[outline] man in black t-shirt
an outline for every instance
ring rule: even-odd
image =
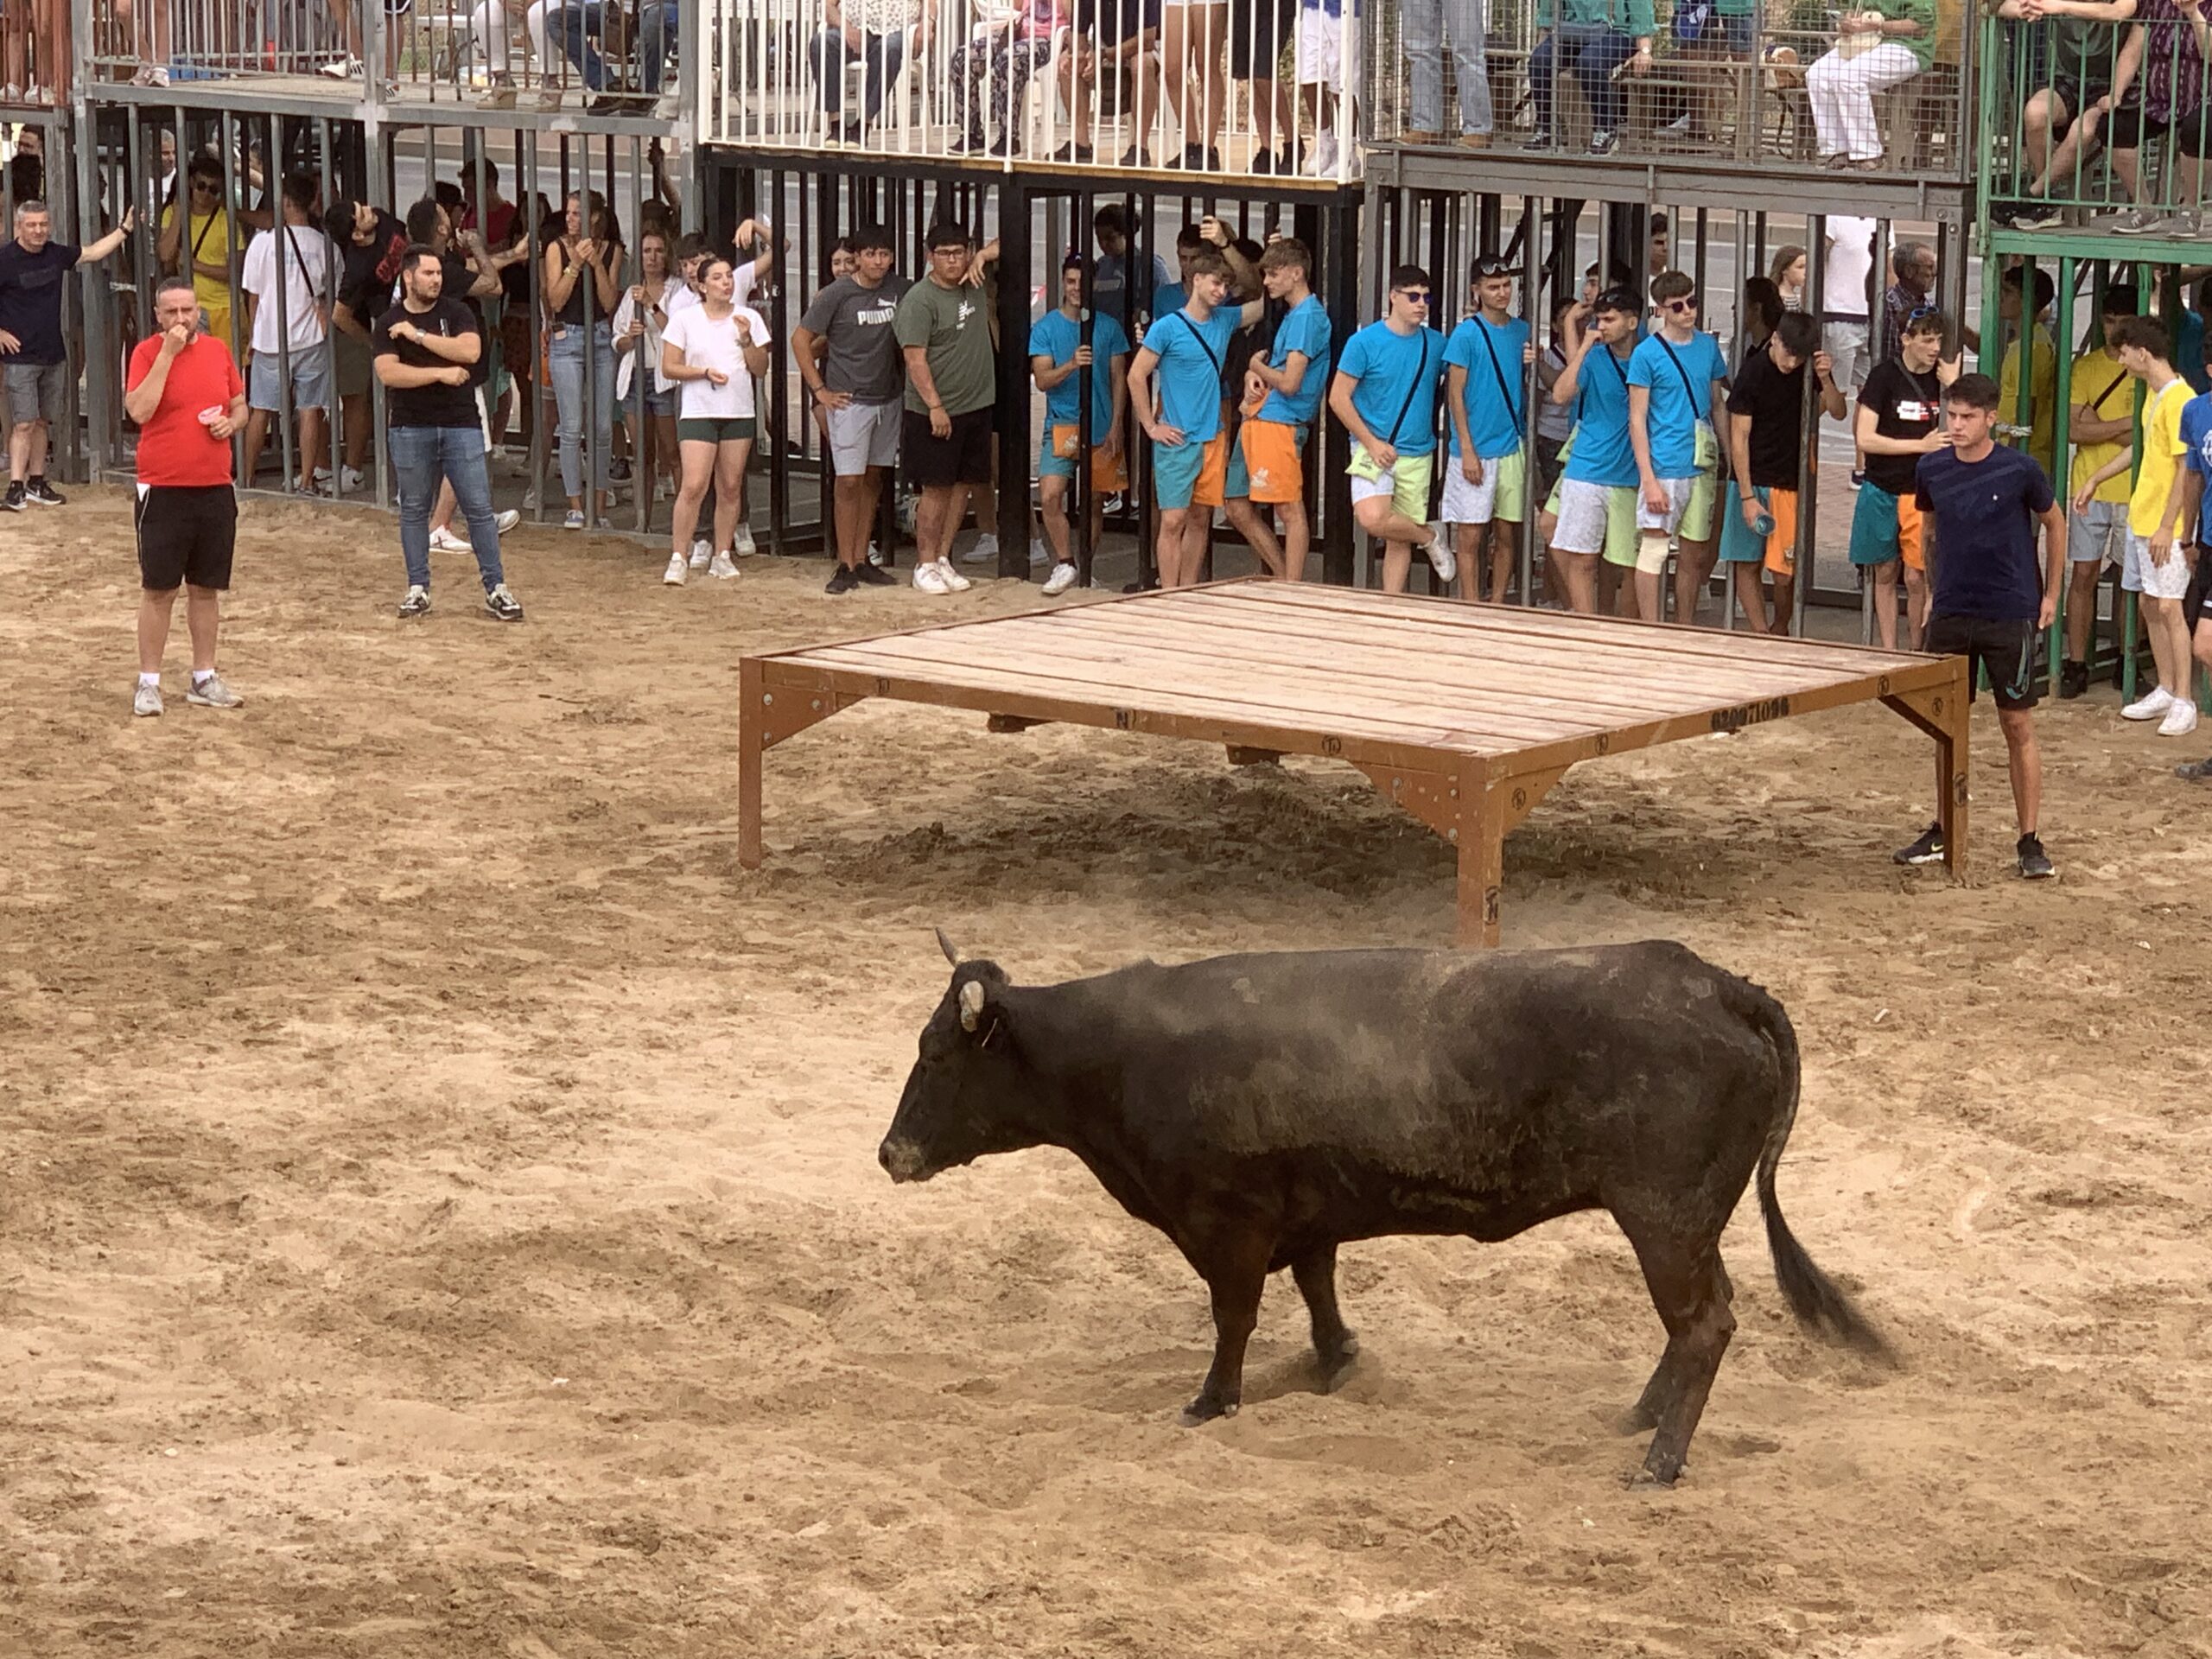
[[[1732,570],[1732,585],[1751,632],[1787,633],[1795,618],[1795,559],[1797,540],[1800,461],[1806,448],[1805,376],[1808,360],[1815,378],[1822,416],[1841,420],[1846,402],[1833,377],[1832,359],[1819,346],[1820,326],[1806,313],[1784,313],[1764,345],[1749,353],[1727,398],[1727,436],[1731,477],[1721,527],[1719,559]],[[1773,612],[1770,621],[1761,571],[1773,575]]]
[[[2032,679],[2039,634],[2052,623],[2064,576],[2068,534],[2067,518],[2041,465],[2024,451],[1994,443],[2000,392],[1994,379],[1975,373],[1960,378],[1943,395],[1948,448],[1923,455],[1916,466],[1916,503],[1932,522],[1939,550],[1925,649],[1934,654],[1966,656],[1969,661],[1969,696],[1978,674],[1988,677],[2007,749],[2010,777],[2020,833],[2016,846],[2019,874],[2045,880],[2056,872],[2038,838],[2041,765],[2031,714],[2038,698]],[[1945,839],[1940,820],[1894,856],[1899,863],[1924,864],[1945,858]],[[2040,568],[2035,540],[2038,521],[2044,538]]]
[[[1897,648],[1896,595],[1901,569],[1906,591],[1907,647],[1917,650],[1927,613],[1926,548],[1921,516],[1916,504],[1916,465],[1922,456],[1948,446],[1950,439],[1942,422],[1943,388],[1959,378],[1960,361],[1942,357],[1948,324],[1941,313],[1917,313],[1904,323],[1896,357],[1876,365],[1859,392],[1854,419],[1857,446],[1864,458],[1864,480],[1854,505],[1848,553],[1853,563],[1872,575],[1877,632],[1884,649]]]
[[[408,248],[401,267],[402,299],[377,321],[373,333],[374,371],[387,391],[388,442],[398,492],[401,539],[409,588],[398,610],[401,616],[420,616],[429,609],[429,514],[442,480],[452,486],[467,521],[489,613],[501,620],[520,621],[524,611],[503,581],[478,400],[470,381],[486,349],[480,324],[464,304],[442,294],[443,268],[437,251],[419,243]]]
[[[409,243],[404,224],[391,213],[349,198],[340,198],[327,209],[323,223],[326,234],[338,251],[340,267],[332,315],[333,344],[341,431],[341,493],[361,490],[372,435],[370,331],[376,319],[389,308],[394,295],[400,261]]]

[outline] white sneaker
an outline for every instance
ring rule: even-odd
[[[1057,564],[1043,585],[1042,591],[1046,597],[1056,597],[1075,587],[1077,576],[1077,567],[1071,561]]]
[[[468,553],[473,550],[470,542],[454,535],[446,526],[439,526],[431,531],[429,543],[431,551],[457,553]]]
[[[2158,730],[2158,735],[2177,736],[2188,734],[2195,730],[2198,722],[2198,710],[2195,702],[2188,698],[2174,698],[2167,713]]]
[[[871,541],[866,555],[867,563],[879,568],[883,568],[887,563],[881,550],[878,544]]]
[[[1450,528],[1440,524],[1431,524],[1429,527],[1435,536],[1426,550],[1427,559],[1441,581],[1448,585],[1454,578],[1458,569],[1456,556],[1451,543],[1453,532]]]
[[[949,559],[941,559],[936,563],[936,568],[947,589],[955,592],[968,591],[972,585],[969,579],[957,571]]]
[[[362,492],[365,488],[366,480],[365,470],[350,466],[341,466],[341,487],[346,493],[355,493]]]
[[[1051,553],[1046,543],[1041,538],[1032,538],[1029,546],[1029,563],[1033,568],[1042,567],[1051,562]]]
[[[686,582],[687,569],[685,557],[681,552],[672,552],[664,575],[664,582],[668,585],[682,586]]]
[[[514,530],[520,524],[522,514],[518,510],[510,509],[499,512],[495,517],[495,527],[499,533],[504,535]]]
[[[2122,717],[2133,721],[2145,721],[2161,718],[2177,700],[2163,686],[2154,686],[2147,694],[2121,709]]]
[[[912,581],[914,588],[922,593],[942,596],[949,594],[951,591],[939,566],[934,563],[920,563],[914,567]]]
[[[734,579],[740,573],[728,551],[714,555],[709,567],[709,574],[715,579]]]
[[[1338,146],[1335,133],[1331,130],[1318,134],[1312,153],[1313,176],[1325,178],[1335,172],[1338,160]]]
[[[707,539],[702,537],[695,540],[690,553],[690,569],[702,570],[707,569],[712,557],[711,543]]]
[[[741,523],[736,528],[734,537],[732,550],[735,556],[742,558],[754,556],[757,550],[753,535],[747,524]]]
[[[963,563],[976,564],[995,563],[998,557],[998,541],[995,533],[986,532],[979,536],[974,546],[961,556]]]

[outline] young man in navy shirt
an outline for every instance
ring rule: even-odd
[[[1963,375],[1945,391],[1944,416],[1950,447],[1923,456],[1917,465],[1916,505],[1933,520],[1937,551],[1931,613],[1923,648],[1930,653],[1962,655],[1990,680],[2008,753],[2008,766],[2020,833],[2016,846],[2019,874],[2029,880],[2050,878],[2056,872],[2037,836],[2041,778],[2031,710],[2039,697],[2032,681],[2038,636],[2053,620],[2064,575],[2069,526],[2043,467],[2027,453],[1994,443],[2000,389],[1986,375]],[[1931,823],[1918,839],[1895,855],[1899,863],[1923,864],[1942,859],[1945,849],[1941,823]],[[2040,569],[2035,539],[2038,520],[2044,536]]]

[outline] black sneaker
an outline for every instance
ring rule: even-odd
[[[2175,776],[2187,781],[2202,784],[2212,784],[2212,757],[2206,760],[2183,764],[2175,767]]]
[[[1208,146],[1203,151],[1202,160],[1205,170],[1215,173],[1224,171],[1220,152],[1217,148]]]
[[[632,475],[631,465],[627,460],[620,458],[612,458],[608,463],[607,476],[610,480],[615,482],[629,482]]]
[[[858,585],[882,587],[899,585],[897,578],[889,570],[871,563],[865,563],[855,568],[852,574]]]
[[[1916,866],[1941,861],[1945,855],[1945,842],[1940,823],[1931,823],[1926,830],[1914,842],[1893,853],[1894,861],[1901,865]]]
[[[1539,125],[1532,130],[1527,142],[1527,149],[1548,149],[1554,146],[1554,134],[1549,127]]]
[[[831,595],[841,595],[853,592],[860,584],[854,568],[839,563],[824,586],[825,593]]]
[[[2057,695],[2063,700],[2071,700],[2085,696],[2088,686],[2088,668],[2086,662],[2063,661]]]
[[[496,620],[507,622],[519,622],[524,619],[524,608],[505,584],[501,583],[486,593],[484,601],[486,611]]]
[[[1618,147],[1618,135],[1611,130],[1599,130],[1592,132],[1589,148],[1589,154],[1599,156],[1608,156],[1615,152]]]
[[[2054,878],[2056,872],[2055,868],[2037,836],[2031,833],[2022,835],[2016,843],[2019,874],[2023,879],[2039,880]]]
[[[1094,152],[1091,146],[1077,143],[1071,140],[1052,154],[1052,160],[1065,163],[1088,164],[1093,161]]]
[[[0,508],[13,512],[21,512],[25,510],[27,505],[25,486],[19,481],[10,481],[4,497],[0,497]]]
[[[29,480],[24,490],[24,499],[33,504],[53,506],[66,505],[66,498],[53,489],[44,477],[36,477]]]
[[[1276,170],[1274,152],[1258,149],[1251,156],[1249,169],[1255,175],[1270,175]]]
[[[431,607],[430,596],[428,588],[419,586],[410,586],[397,608],[397,614],[403,618],[418,617],[427,613]]]

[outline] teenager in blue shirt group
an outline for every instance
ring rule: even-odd
[[[1222,379],[1231,337],[1238,327],[1258,321],[1264,305],[1256,296],[1240,306],[1230,300],[1231,289],[1257,296],[1261,287],[1256,269],[1230,243],[1226,228],[1211,216],[1199,227],[1208,245],[1192,254],[1184,264],[1187,298],[1182,308],[1153,320],[1128,372],[1128,397],[1153,446],[1154,500],[1160,513],[1155,554],[1162,588],[1192,585],[1200,579],[1211,537],[1211,509],[1224,504],[1229,446]]]
[[[1091,316],[1090,344],[1083,343],[1084,260],[1073,255],[1062,266],[1063,303],[1033,323],[1027,343],[1035,384],[1046,393],[1046,423],[1039,459],[1040,514],[1055,565],[1043,585],[1046,596],[1056,596],[1073,587],[1077,575],[1071,544],[1068,505],[1082,435],[1081,371],[1090,368],[1091,393],[1089,513],[1091,548],[1101,544],[1104,498],[1126,487],[1124,437],[1129,343],[1118,321],[1103,312]]]
[[[1332,333],[1330,318],[1310,286],[1313,256],[1302,241],[1285,238],[1269,244],[1258,263],[1267,301],[1287,308],[1267,353],[1254,354],[1246,375],[1243,421],[1229,461],[1224,514],[1258,555],[1271,574],[1293,581],[1303,580],[1310,544],[1310,524],[1303,500],[1303,451],[1329,375]],[[1268,518],[1270,507],[1281,518],[1280,542]]]
[[[1427,271],[1408,264],[1392,270],[1385,318],[1358,330],[1343,349],[1329,393],[1329,407],[1353,440],[1350,492],[1355,520],[1363,531],[1385,543],[1382,586],[1389,594],[1405,591],[1414,549],[1421,548],[1447,587],[1456,576],[1457,562],[1439,526],[1427,522],[1446,340],[1427,324],[1432,287]]]
[[[1649,621],[1665,620],[1662,582],[1671,537],[1681,537],[1676,582],[1676,621],[1694,624],[1699,595],[1714,565],[1717,540],[1714,506],[1719,451],[1715,420],[1726,396],[1726,365],[1713,336],[1696,329],[1697,307],[1694,280],[1681,271],[1663,271],[1652,281],[1650,291],[1662,326],[1634,347],[1627,368],[1630,438],[1637,474],[1638,501],[1635,590],[1638,614]]]
[[[1599,294],[1586,310],[1579,304],[1566,314],[1568,360],[1552,386],[1551,402],[1575,410],[1575,426],[1562,456],[1561,475],[1552,496],[1550,550],[1569,608],[1586,614],[1597,613],[1599,561],[1620,569],[1633,569],[1637,563],[1638,464],[1629,431],[1629,371],[1641,308],[1633,291],[1615,286]]]
[[[1511,582],[1518,531],[1526,512],[1525,431],[1526,376],[1535,354],[1529,322],[1510,315],[1516,276],[1512,266],[1492,255],[1478,259],[1474,270],[1475,311],[1455,327],[1446,346],[1447,447],[1440,520],[1455,529],[1458,563],[1469,573],[1464,582],[1483,590],[1468,595],[1502,604]],[[1490,543],[1487,562],[1481,556],[1485,531]]]

